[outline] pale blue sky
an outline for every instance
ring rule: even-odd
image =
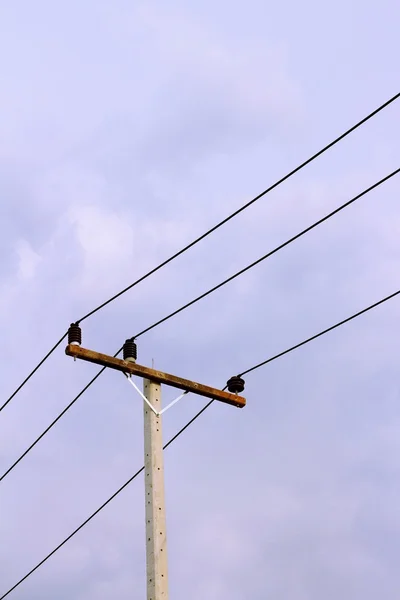
[[[13,1],[0,6],[0,253],[1,398],[6,398],[73,321],[202,233],[399,91],[398,2],[275,3],[189,2]],[[215,404],[165,453],[171,599],[372,600],[399,596],[400,520],[399,300],[394,300],[362,318],[246,377],[247,407],[242,411]],[[221,388],[229,377],[399,289],[399,178],[387,183],[315,231],[181,315],[142,337],[138,343],[140,361]],[[241,268],[399,166],[400,107],[398,102],[195,248],[83,324],[84,345],[114,354],[122,341]],[[78,525],[142,465],[141,403],[120,375],[108,372],[88,391],[21,464],[0,485],[0,595],[12,585]],[[139,479],[9,597],[18,600],[100,600],[145,597],[143,481]],[[0,472],[4,471],[43,430],[95,373],[95,367],[68,360],[61,347],[0,415]],[[164,418],[166,440],[203,405],[202,399],[189,396]],[[164,402],[175,393],[165,389]]]

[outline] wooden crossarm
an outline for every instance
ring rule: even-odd
[[[142,377],[158,383],[163,383],[176,388],[187,391],[223,402],[238,407],[243,408],[246,404],[246,400],[244,397],[185,379],[160,371],[100,353],[74,345],[68,345],[65,351],[67,355],[123,372]]]

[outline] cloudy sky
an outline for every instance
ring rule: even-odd
[[[3,402],[69,326],[74,321],[215,224],[399,91],[399,8],[396,0],[283,3],[176,0],[166,2],[13,0],[0,5],[0,266],[1,398]],[[395,299],[359,319],[245,377],[248,406],[242,410],[216,403],[165,452],[170,595],[174,599],[372,600],[400,596],[400,388],[398,376],[400,300]],[[220,388],[232,376],[399,289],[400,180],[398,176],[228,286],[138,340],[139,362]],[[153,277],[83,323],[84,346],[113,354],[123,341],[254,260],[400,166],[400,100],[312,164]],[[138,396],[119,373],[104,374],[0,485],[0,595],[8,590],[132,475],[143,462],[142,405]],[[8,597],[17,600],[101,600],[145,597],[145,561],[143,480],[141,476],[53,557]],[[97,367],[68,359],[61,346],[0,415],[0,469],[3,473],[95,374]],[[190,395],[164,417],[165,441],[203,406],[204,399]],[[164,403],[177,393],[164,389]]]

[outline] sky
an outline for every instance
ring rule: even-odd
[[[399,91],[399,5],[394,0],[323,3],[313,0],[297,3],[178,1],[165,2],[16,0],[0,4],[0,272],[1,398],[3,402],[74,321],[148,271],[256,195]],[[177,599],[370,600],[400,596],[400,391],[398,375],[400,299],[394,299],[375,310],[245,377],[247,406],[241,410],[215,402],[165,453],[165,470],[170,598]],[[235,281],[138,339],[138,362],[222,389],[228,378],[322,330],[399,289],[399,175]],[[346,139],[178,259],[82,323],[83,346],[113,355],[125,340],[234,273],[400,166],[400,105],[398,100]],[[0,595],[13,585],[79,525],[143,464],[142,402],[123,377],[114,371],[104,373],[0,485]],[[101,600],[145,597],[144,477],[139,477],[44,565],[7,597],[17,600]],[[97,372],[97,367],[67,358],[61,345],[0,415],[0,471],[5,471]],[[190,394],[163,417],[164,437],[166,441],[204,405],[204,399]],[[164,387],[163,403],[175,398],[176,391]]]

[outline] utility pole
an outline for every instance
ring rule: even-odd
[[[231,378],[227,384],[229,392],[223,391],[160,371],[136,364],[137,351],[136,345],[132,339],[125,342],[123,349],[124,360],[90,350],[81,347],[81,330],[77,324],[71,324],[68,334],[68,345],[65,351],[68,356],[108,367],[122,372],[141,397],[144,405],[144,439],[146,544],[147,600],[168,600],[167,546],[166,529],[166,522],[162,433],[162,414],[189,392],[217,400],[241,408],[246,404],[246,399],[238,395],[244,388],[244,382],[239,376]],[[180,396],[162,410],[161,404],[161,383],[183,390]],[[133,383],[132,374],[143,378],[143,392]]]
[[[147,594],[147,600],[168,600],[167,548],[164,485],[163,453],[161,416],[154,413],[144,401],[144,442],[145,464],[145,488],[146,548]],[[143,383],[143,393],[153,407],[159,412],[161,411],[161,385],[144,378]]]

